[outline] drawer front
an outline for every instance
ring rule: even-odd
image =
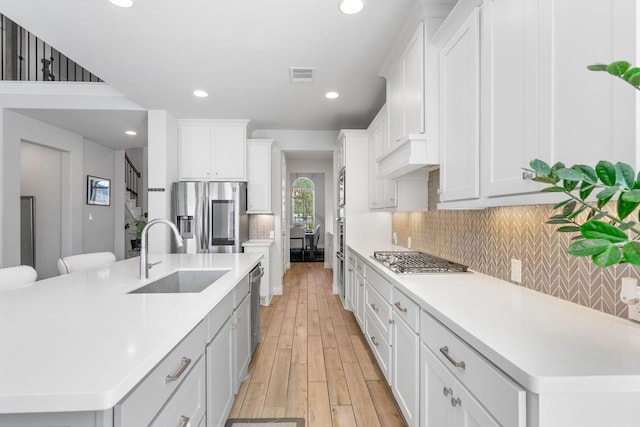
[[[392,284],[376,271],[372,267],[367,270],[366,280],[390,305],[392,300]]]
[[[365,336],[378,362],[380,368],[388,383],[391,384],[391,361],[392,356],[390,344],[384,339],[384,334],[378,327],[378,323],[371,316],[370,312],[367,311],[365,323]]]
[[[365,299],[366,306],[365,310],[369,312],[373,320],[378,321],[378,327],[384,335],[386,341],[391,343],[391,327],[390,323],[391,315],[391,307],[371,286],[366,286],[366,301]]]
[[[406,322],[406,323],[413,331],[417,333],[419,329],[420,309],[416,303],[396,288],[394,288],[392,298],[392,308],[395,313]]]
[[[202,322],[165,357],[134,390],[115,407],[115,425],[123,427],[137,427],[149,424],[172,394],[184,380],[204,352],[207,328],[206,323]]]
[[[502,425],[522,427],[526,426],[526,395],[525,390],[507,376],[430,315],[421,310],[420,315],[420,330],[421,340],[425,343],[444,365],[448,367],[454,375],[489,411]],[[463,363],[464,367],[454,365]]]
[[[364,278],[365,276],[365,263],[361,258],[357,257],[356,258],[355,262],[356,261],[355,265],[356,271],[362,275]]]
[[[347,263],[355,267],[356,263],[356,257],[352,251],[350,249],[347,253]]]
[[[209,343],[215,336],[230,316],[232,315],[234,307],[234,296],[232,291],[208,314],[207,319],[207,337],[206,342]]]
[[[249,294],[250,288],[249,275],[243,278],[233,290],[234,298],[234,309],[238,307],[243,300],[245,296]]]
[[[202,356],[167,404],[152,423],[151,427],[177,426],[190,425],[198,425],[203,418],[205,414],[206,403],[205,398],[205,392],[206,388],[205,383],[206,378],[204,357]]]

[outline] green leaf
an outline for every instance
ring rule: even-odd
[[[557,232],[565,232],[563,233],[570,232],[579,232],[580,230],[581,229],[577,226],[572,226],[563,226],[556,229]]]
[[[537,182],[552,184],[554,184],[558,182],[559,181],[557,178],[546,176],[537,176],[533,178],[532,181]]]
[[[573,191],[577,186],[579,182],[580,181],[574,181],[564,180],[563,182],[563,186],[566,191],[569,192]]]
[[[565,164],[561,162],[557,162],[551,167],[551,171],[554,172],[560,169],[566,168],[566,166]]]
[[[638,206],[640,202],[627,201],[622,197],[617,200],[617,209],[618,215],[620,219],[624,219],[630,215]]]
[[[633,68],[629,68],[622,76],[623,79],[628,82],[632,77],[633,76],[639,73],[640,73],[640,68],[636,67],[631,67]]]
[[[572,168],[562,168],[555,171],[556,176],[561,179],[567,181],[581,181],[589,178],[580,171]]]
[[[576,201],[572,200],[572,201],[566,204],[563,208],[563,215],[566,217],[570,215],[574,212],[575,209],[577,204]]]
[[[622,256],[620,248],[614,245],[611,245],[604,251],[598,254],[592,256],[592,261],[600,267],[605,268],[617,264],[622,260]]]
[[[626,188],[629,189],[633,188],[635,181],[635,173],[632,167],[627,164],[621,162],[617,162],[614,167],[616,171],[616,182],[622,185]]]
[[[605,64],[591,64],[593,65],[588,65],[587,68],[588,69],[592,71],[606,71],[607,65]]]
[[[622,199],[628,202],[640,202],[640,189],[635,189],[625,192],[623,192],[621,196]]]
[[[550,166],[545,162],[541,160],[537,159],[533,159],[529,164],[532,169],[540,175],[544,176],[548,176],[550,174],[551,170]]]
[[[624,245],[623,250],[623,255],[625,260],[630,263],[636,265],[640,265],[640,242],[636,241],[631,241]]]
[[[624,61],[616,61],[606,66],[606,71],[613,75],[617,76],[621,76],[622,75],[629,69],[630,65],[628,62]]]
[[[557,218],[559,219],[550,219],[545,222],[548,224],[552,224],[550,225],[559,224],[572,224],[572,222],[566,219],[562,218],[563,219]]]
[[[558,209],[564,206],[568,203],[572,201],[572,199],[568,199],[563,201],[562,201],[556,204],[553,208],[554,210],[557,209]]]
[[[629,238],[625,232],[610,224],[600,221],[596,221],[592,220],[581,225],[580,228],[581,234],[588,239],[603,239],[613,243],[618,243],[627,241]]]
[[[587,165],[581,165],[580,164],[572,166],[572,169],[579,170],[586,177],[583,180],[593,184],[596,184],[598,181],[598,177],[594,169],[591,167]]]
[[[595,187],[595,185],[587,182],[583,181],[580,186],[579,195],[582,200],[585,200],[591,193]]]
[[[640,87],[640,73],[634,73],[628,80],[628,81],[631,85],[636,87]]]
[[[608,248],[611,244],[609,241],[601,239],[583,239],[585,240],[580,240],[573,243],[567,247],[566,252],[572,255],[577,256],[589,256],[601,253]]]
[[[588,206],[584,205],[577,210],[571,214],[567,216],[567,219],[573,220],[574,219],[588,208]]]
[[[551,187],[548,187],[541,190],[539,191],[544,192],[565,192],[564,188],[555,186]]]
[[[607,161],[600,161],[596,166],[595,170],[598,177],[603,184],[607,186],[611,186],[615,185],[616,181],[616,170],[614,165]]]
[[[611,187],[607,187],[602,190],[597,194],[596,193],[596,198],[600,201],[604,201],[604,203],[608,202],[618,191],[618,187],[617,186],[613,186]]]
[[[570,239],[573,241],[579,241],[584,240],[584,237],[580,234],[574,236]]]
[[[598,213],[594,216],[591,219],[591,220],[596,221],[605,217],[607,213],[601,212],[599,213]],[[594,212],[596,212],[595,209]]]

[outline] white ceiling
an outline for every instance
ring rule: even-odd
[[[385,80],[378,75],[386,56],[414,5],[415,0],[365,0],[365,9],[357,15],[345,15],[338,11],[338,0],[193,0],[178,2],[166,0],[134,0],[134,7],[127,9],[115,7],[106,0],[0,0],[0,11],[101,78],[144,108],[166,110],[178,118],[229,118],[250,119],[252,129],[282,129],[335,130],[345,128],[365,128],[385,101]],[[93,123],[95,134],[100,126],[93,117],[61,112],[39,111],[27,113],[49,122],[58,120],[70,126]],[[289,69],[293,67],[315,67],[314,83],[292,85],[289,80]],[[194,98],[192,91],[197,88],[207,90],[210,96],[205,99]],[[326,100],[323,95],[330,90],[337,90],[341,96],[335,100]],[[110,138],[93,135],[97,143]],[[136,112],[132,120],[140,119]]]

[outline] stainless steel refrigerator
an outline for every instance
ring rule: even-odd
[[[173,207],[173,216],[184,241],[184,246],[178,252],[191,254],[198,253],[223,253],[242,252],[242,244],[248,240],[249,232],[248,228],[249,222],[247,212],[247,188],[244,182],[190,182],[174,182],[172,191]]]

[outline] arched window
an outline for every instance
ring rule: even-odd
[[[299,225],[304,226],[306,230],[311,231],[314,229],[315,217],[315,193],[313,181],[306,177],[299,177],[293,182],[291,191],[292,207],[292,225],[294,226]]]

